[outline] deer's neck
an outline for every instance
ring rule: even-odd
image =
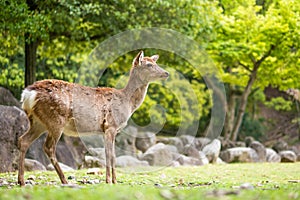
[[[146,95],[149,83],[146,83],[142,81],[139,77],[134,75],[135,74],[131,74],[128,82],[126,86],[123,90],[123,91],[129,102],[132,112],[133,112],[138,108],[139,108],[142,103],[143,102]]]

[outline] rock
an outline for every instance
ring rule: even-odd
[[[234,147],[246,147],[247,146],[245,142],[240,141],[236,141],[234,145]]]
[[[75,180],[76,178],[76,176],[74,175],[70,175],[66,178],[69,180]]]
[[[266,161],[269,162],[274,162],[276,163],[281,162],[281,156],[276,153],[276,151],[270,148],[266,148]]]
[[[202,151],[206,156],[208,159],[210,163],[216,163],[217,159],[219,156],[221,148],[221,141],[217,139],[214,139],[213,141],[205,146],[204,147],[202,150]]]
[[[199,160],[201,161],[202,165],[210,164],[209,163],[209,161],[205,154],[201,151],[199,151]]]
[[[167,149],[165,144],[161,143],[157,143],[157,144],[149,148],[144,154],[141,159],[147,161],[152,167],[153,165],[160,166],[168,166],[172,164],[173,159],[172,152],[171,152]]]
[[[200,151],[201,149],[202,151],[204,147],[211,142],[211,139],[203,137],[198,137],[200,138],[195,138],[194,143],[195,148]]]
[[[30,176],[26,179],[29,180],[34,180],[32,181],[36,180],[36,176],[34,175],[28,175]]]
[[[19,108],[21,108],[21,103],[14,97],[10,91],[5,88],[1,87],[0,88],[0,105],[11,106],[15,106]]]
[[[130,155],[136,157],[136,154],[137,150],[135,146],[135,143],[137,135],[137,128],[136,128],[132,126],[129,126],[127,127],[117,135],[116,140],[115,148],[116,154],[117,157],[123,155]]]
[[[219,156],[216,161],[216,164],[226,164]]]
[[[59,166],[60,166],[63,172],[75,171],[74,170],[74,169],[64,164],[59,162]],[[53,165],[51,164],[50,164],[45,168],[50,171],[54,171],[55,169]]]
[[[29,122],[27,117],[24,111],[14,106],[13,107],[0,105],[0,128],[1,132],[0,137],[0,145],[2,150],[0,152],[0,173],[13,171],[17,170],[19,156],[18,145],[18,139],[21,135],[25,133],[29,127]]]
[[[45,166],[47,166],[51,163],[47,156],[44,152],[43,149],[43,145],[45,141],[46,137],[46,133],[45,133],[39,137],[39,138],[35,140],[29,148],[26,154],[26,158],[34,160],[36,160],[41,163]]]
[[[224,152],[224,150],[236,147],[234,142],[230,140],[222,138],[220,138],[221,144],[221,150],[223,150]]]
[[[148,149],[156,143],[156,137],[155,133],[149,132],[142,132],[138,133],[136,138],[135,143],[136,148],[140,150],[144,153]]]
[[[200,160],[196,158],[190,157],[184,155],[180,155],[180,156],[177,161],[182,165],[189,166],[193,166],[197,165],[198,166],[203,165],[203,164]]]
[[[71,137],[64,135],[63,137],[63,141],[69,150],[70,154],[71,153],[72,158],[70,161],[72,162],[68,162],[62,159],[60,160],[59,161],[68,165],[75,169],[80,169],[84,162],[84,158],[87,153],[87,150],[85,146],[79,137]],[[64,149],[60,149],[62,150],[58,152],[59,154],[63,155],[63,154],[65,150]]]
[[[58,143],[56,149],[57,160],[62,163],[66,164],[66,165],[72,167],[70,168],[76,169],[80,168],[83,164],[86,150],[83,144],[81,143],[80,138],[70,137],[63,135],[61,139]]]
[[[183,152],[184,155],[195,158],[199,159],[199,152],[195,147],[188,144],[186,145],[185,146]]]
[[[90,135],[86,136],[80,135],[80,138],[84,144],[87,148],[87,149],[92,148],[104,148],[104,139],[102,135]]]
[[[98,157],[90,156],[86,155],[88,156],[85,156],[84,167],[90,168],[94,168],[101,167],[101,168],[106,166],[106,162],[105,159],[99,159]]]
[[[169,166],[174,167],[179,167],[180,165],[181,164],[177,161],[175,160],[171,162],[173,163]]]
[[[90,155],[96,157],[100,159],[105,160],[105,148],[89,148],[88,151]]]
[[[295,152],[296,155],[299,155],[300,153],[300,143],[297,144],[292,146],[287,149],[287,150],[291,150],[291,151]]]
[[[240,185],[240,189],[247,190],[253,190],[254,188],[254,186],[250,183],[244,183]]]
[[[41,163],[35,160],[25,158],[25,170],[28,171],[46,171],[46,167]]]
[[[284,151],[279,152],[279,154],[281,157],[281,162],[296,162],[297,158],[296,154],[292,151],[288,150]]]
[[[284,140],[280,140],[278,141],[274,144],[272,148],[277,152],[279,152],[284,151],[288,149],[288,145],[287,142],[283,141]]]
[[[121,156],[116,158],[116,166],[119,167],[130,167],[145,166],[149,166],[148,162],[146,161],[141,161],[136,158],[131,156],[128,156],[124,155],[126,156]]]
[[[169,144],[164,147],[169,151],[173,153],[178,153],[178,148],[177,150],[176,146],[172,145],[169,145]]]
[[[194,145],[195,137],[190,135],[181,135],[180,138],[183,144],[183,146],[186,146],[187,144],[190,145]]]
[[[177,148],[178,152],[183,153],[183,149],[184,147],[183,143],[181,139],[177,137],[171,137],[170,139],[169,137],[168,144],[173,145]]]
[[[90,168],[87,170],[87,174],[92,175],[102,175],[102,172],[100,168]]]
[[[255,150],[251,148],[247,147],[234,147],[236,148],[231,148],[221,152],[220,157],[221,159],[227,163],[238,162],[258,162],[258,156]]]
[[[251,136],[247,136],[245,139],[245,143],[246,147],[249,147],[251,143],[255,141],[255,139]]]
[[[266,147],[265,149],[264,145],[257,141],[253,141],[250,145],[249,147],[255,150],[258,156],[258,161],[261,162],[265,162],[266,160]]]
[[[167,137],[156,137],[156,143],[170,144],[169,143],[169,139],[171,138]]]
[[[84,161],[84,156],[86,152],[86,150],[83,144],[79,138],[74,137],[70,137],[63,135],[59,141],[56,148],[56,152],[57,160],[62,163],[65,163],[66,165],[76,169],[80,168]],[[47,156],[43,151],[43,147],[45,140],[47,134],[44,134],[35,141],[33,143],[30,147],[26,155],[26,159],[27,158],[36,160],[40,162],[45,166],[49,165],[51,163],[50,162]]]

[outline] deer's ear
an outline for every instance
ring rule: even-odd
[[[144,57],[144,52],[142,51],[140,51],[134,59],[133,62],[133,66],[137,66],[142,64],[141,63]]]
[[[155,62],[159,59],[159,55],[155,55],[151,56],[151,59]]]

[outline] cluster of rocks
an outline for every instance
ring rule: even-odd
[[[246,138],[244,142],[232,142],[221,139],[223,138],[212,139],[201,137],[195,137],[188,135],[183,135],[176,137],[157,137],[153,132],[140,132],[134,127],[128,126],[116,137],[116,164],[118,167],[149,166],[173,166],[188,165],[199,166],[211,163],[253,162],[295,162],[300,160],[300,146],[289,147],[283,140],[278,142],[270,148],[265,147],[264,145],[250,137]],[[23,134],[28,128],[28,119],[18,103],[9,92],[5,91],[5,99],[0,99],[0,147],[6,151],[0,151],[0,172],[15,171],[18,166],[18,151],[17,145],[19,136]],[[91,136],[74,138],[63,136],[57,146],[57,150],[56,155],[64,171],[83,168],[105,167],[105,154],[103,136]],[[45,134],[33,143],[27,153],[25,162],[26,170],[54,170],[48,159],[43,152],[43,145],[45,138]],[[5,104],[1,101],[8,101],[12,103]],[[12,100],[6,100],[11,96]]]

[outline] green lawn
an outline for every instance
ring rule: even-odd
[[[39,199],[43,200],[50,199],[89,199],[137,199],[141,200],[146,199],[217,199],[276,199],[280,200],[285,199],[300,199],[300,163],[279,163],[275,164],[265,163],[263,164],[239,164],[209,165],[198,167],[154,168],[140,169],[119,169],[117,174],[119,183],[116,185],[106,185],[104,179],[104,169],[102,169],[102,175],[87,175],[87,170],[82,170],[71,172],[67,172],[65,176],[76,176],[69,182],[79,184],[75,187],[63,186],[62,187],[55,172],[26,172],[26,179],[34,174],[34,185],[21,188],[15,185],[17,176],[17,173],[10,173],[0,174],[0,183],[5,181],[11,185],[6,184],[0,187],[0,199],[23,199],[28,200]],[[89,184],[95,180],[97,184]],[[246,189],[241,189],[244,185]]]

